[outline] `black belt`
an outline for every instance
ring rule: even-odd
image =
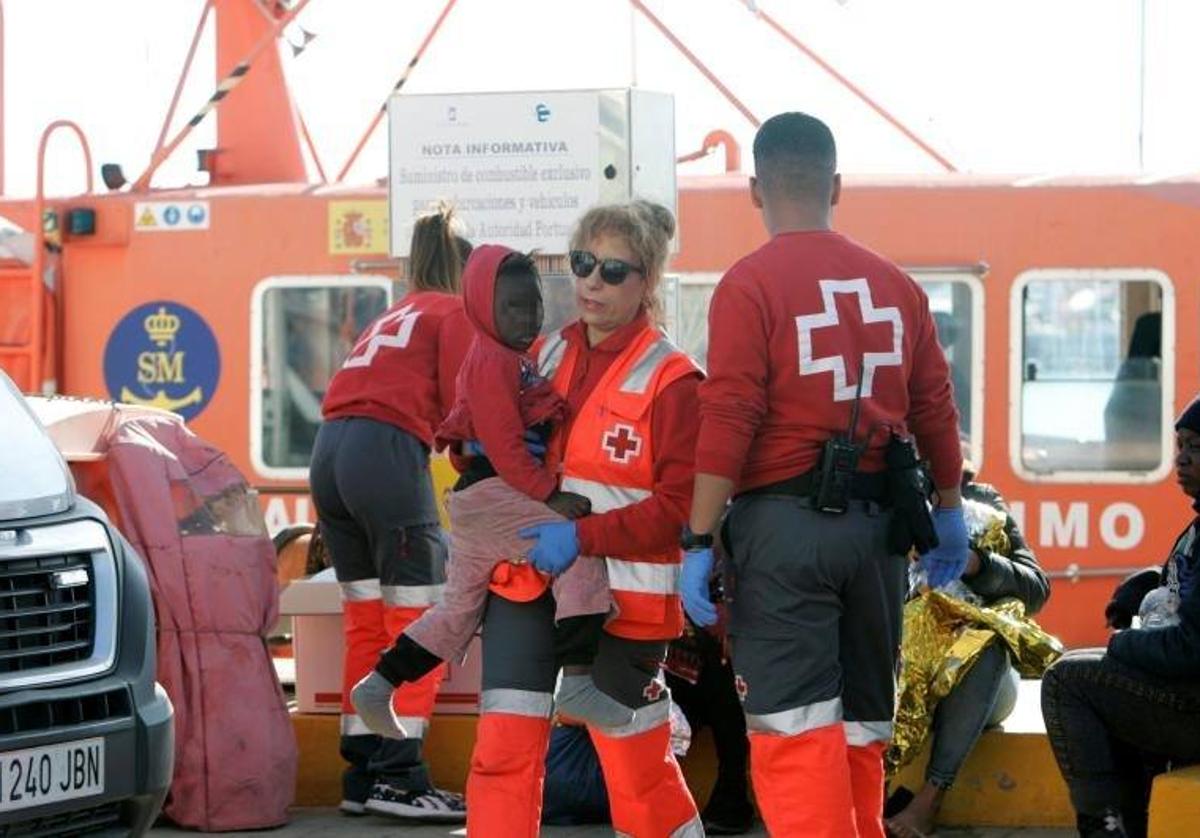
[[[806,497],[812,497],[819,483],[820,477],[818,470],[814,469],[802,474],[773,483],[753,488],[740,493],[736,497],[766,494],[779,494]],[[886,505],[889,500],[887,475],[885,471],[878,472],[856,472],[851,476],[850,499],[872,501]]]

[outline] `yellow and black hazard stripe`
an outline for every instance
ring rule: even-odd
[[[188,122],[188,127],[194,127],[224,98],[243,81],[251,66],[249,62],[242,62],[233,68],[231,72],[218,83],[216,91],[211,95],[209,99],[193,117]]]
[[[380,109],[381,112],[386,112],[389,101],[392,95],[399,91],[405,84],[413,69],[420,60],[421,55],[418,52],[410,61],[401,77],[391,90],[388,97],[384,101]]]

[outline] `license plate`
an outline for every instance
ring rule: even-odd
[[[13,810],[99,794],[104,791],[104,738],[93,738],[54,745],[0,753],[0,812]]]

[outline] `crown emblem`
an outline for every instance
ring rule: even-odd
[[[181,325],[181,321],[179,317],[166,311],[165,307],[160,306],[157,312],[146,317],[143,322],[146,331],[151,340],[159,347],[164,347],[173,340]]]

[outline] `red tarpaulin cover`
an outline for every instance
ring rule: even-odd
[[[256,501],[240,473],[220,451],[197,438],[174,414],[123,415],[109,427],[108,469],[123,531],[146,562],[158,621],[158,676],[175,707],[175,775],[163,813],[181,826],[214,831],[269,827],[285,823],[295,788],[297,749],[286,705],[265,641],[279,614],[274,551]]]

